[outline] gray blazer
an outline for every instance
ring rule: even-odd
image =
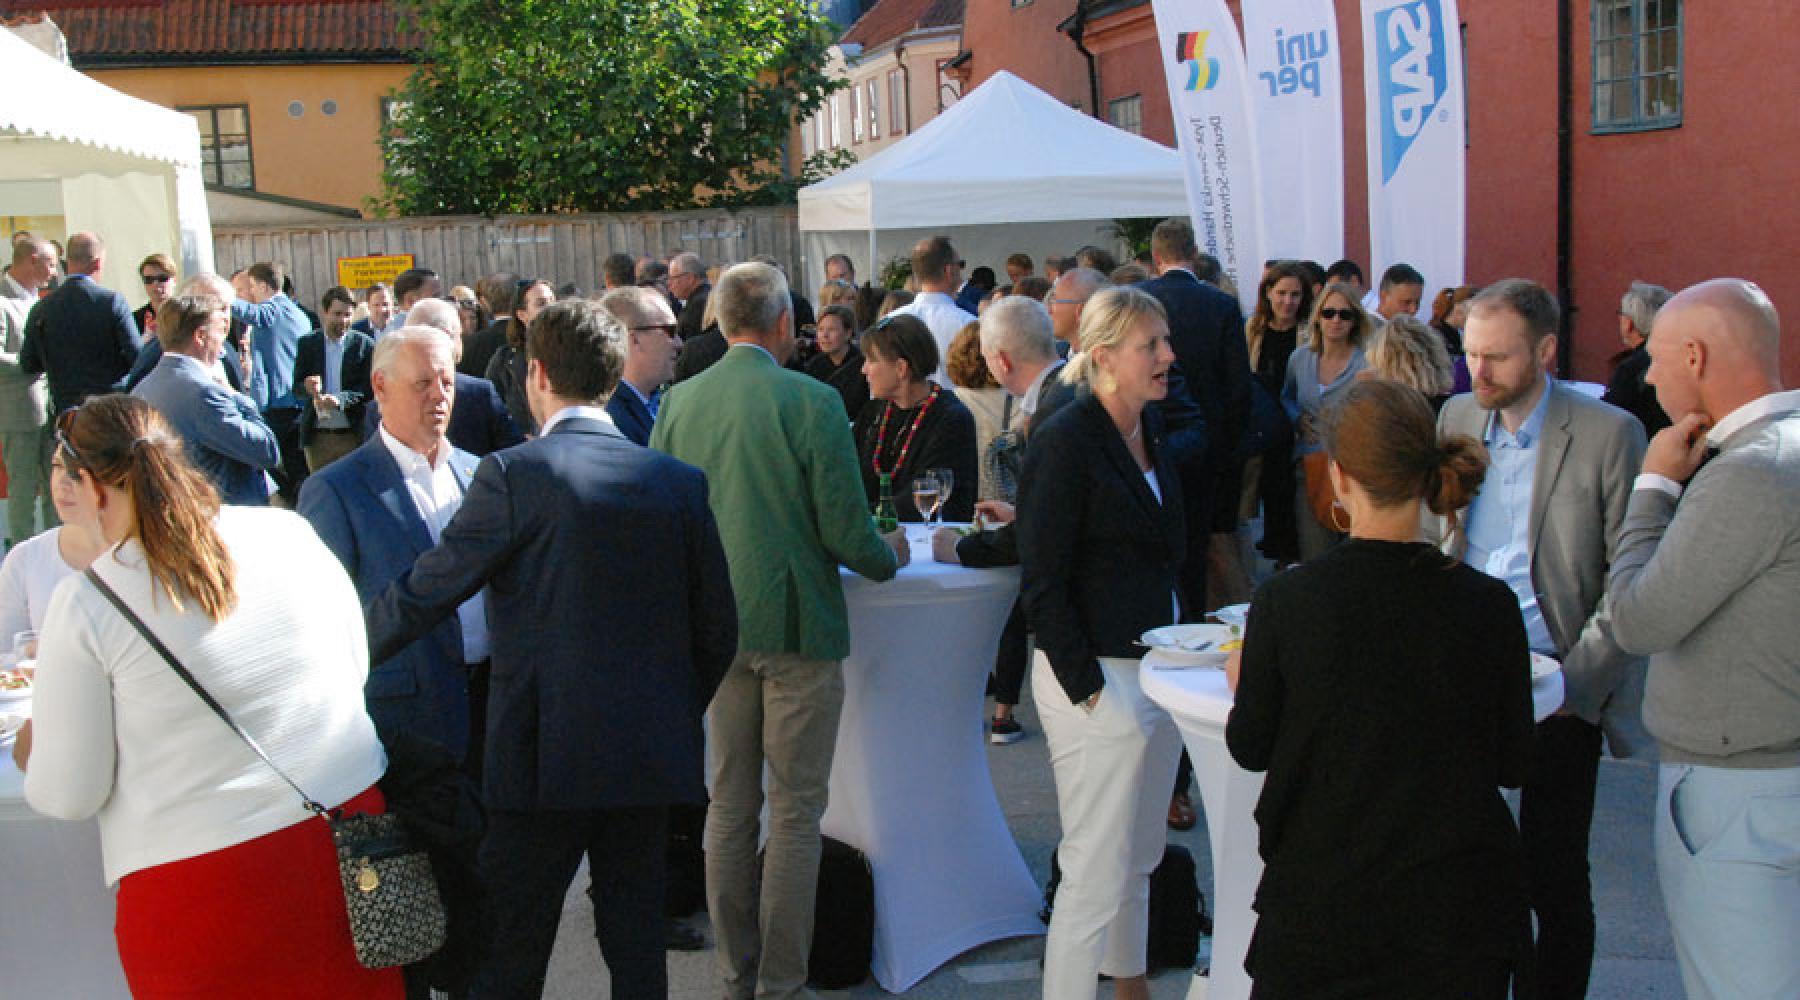
[[[18,284],[4,269],[0,269],[0,431],[30,431],[44,426],[49,420],[47,379],[41,374],[29,376],[20,369],[19,356],[24,344],[24,330],[29,312],[39,297]]]
[[[131,394],[152,404],[185,440],[190,459],[218,488],[223,504],[258,505],[266,504],[269,494],[264,470],[276,468],[280,458],[276,437],[261,417],[251,399],[214,382],[200,362],[184,355],[166,354]]]
[[[1647,442],[1641,426],[1629,413],[1598,401],[1560,383],[1552,381],[1538,453],[1529,518],[1532,558],[1531,572],[1540,607],[1563,664],[1567,708],[1585,720],[1604,726],[1614,756],[1627,756],[1644,746],[1638,720],[1645,662],[1623,651],[1615,640],[1605,593],[1608,570],[1616,553],[1618,534]],[[1439,435],[1467,435],[1482,440],[1491,411],[1480,408],[1470,393],[1449,400],[1438,417]],[[1460,526],[1446,542],[1445,550],[1459,557],[1467,545]]]

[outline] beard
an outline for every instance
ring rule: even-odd
[[[1534,375],[1516,384],[1503,384],[1487,382],[1477,382],[1472,387],[1478,402],[1483,409],[1494,410],[1504,410],[1523,400],[1539,382],[1539,376]]]

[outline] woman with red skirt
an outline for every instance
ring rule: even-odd
[[[63,819],[98,818],[106,878],[118,886],[116,934],[126,978],[135,997],[397,998],[405,995],[400,969],[370,970],[357,964],[329,827],[182,680],[89,579],[74,575],[58,586],[43,624],[31,728],[21,734],[14,756],[27,771],[26,796],[37,811]],[[384,755],[362,701],[368,661],[361,611],[349,578],[304,521],[285,510],[221,506],[214,485],[188,461],[184,439],[148,404],[127,396],[104,396],[59,417],[56,448],[78,495],[76,515],[108,543],[92,568],[307,796],[345,812],[380,813]],[[163,329],[167,364],[183,364],[217,346],[227,316],[215,298],[172,299],[178,329]]]

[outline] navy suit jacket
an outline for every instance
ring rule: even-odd
[[[487,379],[464,375],[460,372],[455,375],[455,397],[446,436],[454,447],[478,457],[521,443],[526,439],[512,419],[498,390]],[[379,401],[371,400],[366,408],[362,425],[365,438],[373,437],[380,424]]]
[[[131,393],[154,406],[184,439],[190,459],[217,487],[225,504],[262,505],[268,502],[268,480],[264,472],[280,465],[278,441],[249,398],[216,384],[201,362],[185,356],[166,354]]]
[[[654,417],[649,408],[633,388],[621,381],[606,405],[606,409],[621,433],[631,441],[647,447],[654,422]]]
[[[124,297],[85,276],[72,276],[51,294],[34,305],[28,315],[19,360],[22,371],[28,375],[46,374],[52,409],[57,413],[81,403],[86,397],[117,391],[139,355],[140,335]]]
[[[1159,406],[1187,489],[1190,514],[1207,518],[1215,532],[1235,528],[1240,462],[1234,459],[1249,422],[1251,403],[1251,374],[1241,308],[1235,298],[1186,271],[1175,269],[1135,286],[1157,298],[1167,310],[1172,349],[1176,356],[1167,399]],[[1195,421],[1185,408],[1196,407],[1204,421]],[[1202,422],[1205,430],[1197,435],[1188,428]]]
[[[377,435],[346,456],[308,477],[301,489],[297,508],[348,571],[365,605],[382,593],[418,556],[432,548],[430,535],[393,457]],[[365,683],[365,698],[370,715],[381,733],[408,732],[434,740],[460,756],[466,751],[469,726],[467,680],[460,626],[454,614],[449,614],[408,644],[371,658],[374,664]],[[453,449],[448,463],[466,490],[478,463],[474,456]]]
[[[344,351],[340,367],[338,399],[352,429],[361,432],[363,412],[372,398],[370,378],[374,339],[352,329],[344,333]],[[300,339],[295,360],[292,392],[302,401],[303,408],[299,428],[302,444],[309,442],[319,418],[310,396],[303,388],[306,377],[317,375],[322,379],[325,372],[324,332],[315,331]]]
[[[486,584],[493,650],[486,724],[484,805],[492,809],[523,811],[600,809],[702,801],[703,713],[737,650],[737,617],[723,550],[700,471],[658,452],[635,446],[606,421],[576,417],[559,422],[546,435],[482,459],[463,505],[435,547],[367,607],[372,657],[388,656],[425,632]]]

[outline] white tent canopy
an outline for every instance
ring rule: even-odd
[[[13,96],[0,109],[0,215],[61,215],[67,232],[94,231],[105,240],[110,263],[101,280],[141,304],[145,296],[133,273],[138,260],[152,252],[165,252],[177,259],[184,275],[213,268],[211,230],[200,171],[201,155],[198,126],[192,117],[120,93],[55,60],[10,31],[0,30],[0,92]]]
[[[1002,71],[905,139],[861,163],[799,192],[799,226],[810,259],[806,284],[811,285],[825,253],[848,252],[857,261],[859,277],[873,277],[869,263],[904,252],[920,235],[949,234],[966,259],[997,265],[1010,250],[1069,253],[1082,243],[1109,244],[1106,226],[1112,219],[1185,215],[1188,209],[1179,156],[1174,150],[1126,132],[1066,106],[1012,74]],[[996,255],[979,253],[979,245],[1002,247]]]

